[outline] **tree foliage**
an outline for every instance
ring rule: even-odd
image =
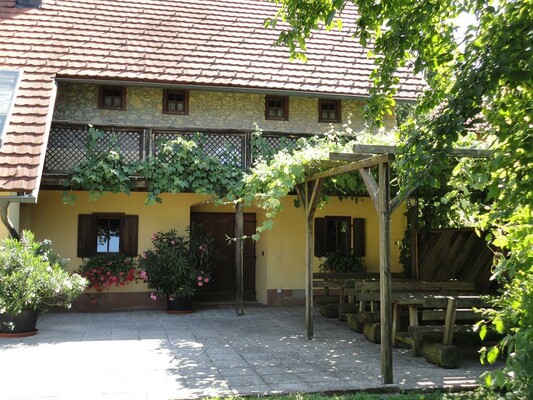
[[[366,110],[370,120],[379,125],[382,116],[395,102],[391,99],[399,85],[394,73],[407,65],[423,75],[427,83],[427,88],[410,114],[399,127],[403,141],[398,163],[404,187],[418,183],[439,187],[439,177],[447,167],[447,151],[464,136],[474,131],[494,150],[494,157],[480,164],[469,160],[458,162],[450,176],[450,193],[443,196],[445,202],[455,198],[472,201],[454,202],[455,209],[476,222],[480,228],[492,231],[487,240],[503,250],[495,254],[494,277],[502,284],[502,295],[497,301],[498,311],[492,315],[493,323],[510,333],[499,347],[487,350],[486,359],[493,362],[500,351],[506,355],[506,367],[486,377],[487,383],[507,390],[507,398],[533,398],[533,291],[533,69],[533,2],[529,0],[502,0],[495,2],[480,0],[455,1],[451,0],[274,0],[281,6],[278,15],[266,23],[273,27],[281,20],[290,26],[279,36],[279,42],[287,44],[296,58],[305,52],[305,40],[314,29],[339,27],[336,18],[345,7],[355,6],[358,10],[356,40],[367,46],[376,63],[376,69],[371,77],[374,85]],[[465,12],[475,16],[478,24],[469,27],[460,43],[455,39],[453,19]]]

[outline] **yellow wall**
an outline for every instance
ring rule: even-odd
[[[86,192],[75,192],[77,198],[74,205],[63,205],[61,191],[41,191],[37,204],[21,204],[21,229],[26,228],[30,229],[35,233],[38,240],[51,239],[55,250],[64,257],[70,258],[69,269],[74,271],[81,263],[81,259],[76,257],[78,214],[98,212],[119,212],[139,215],[139,253],[151,246],[151,237],[154,232],[174,228],[180,232],[184,232],[190,221],[190,212],[233,212],[232,206],[216,207],[209,203],[207,196],[192,194],[164,195],[162,204],[145,206],[146,193],[107,195],[95,202],[89,200]],[[256,283],[257,301],[267,303],[267,289],[292,289],[303,290],[305,286],[305,218],[303,208],[293,207],[294,196],[289,196],[283,200],[284,210],[276,217],[273,229],[263,232],[256,246]],[[316,217],[337,216],[361,217],[366,219],[366,251],[365,264],[369,272],[379,272],[379,227],[377,214],[370,199],[364,198],[357,202],[330,198],[329,202],[321,209],[317,210]],[[399,261],[399,248],[396,242],[402,239],[405,226],[404,205],[392,215],[391,236],[392,272],[402,272],[402,267]],[[143,283],[113,289],[113,291],[142,291],[147,290]],[[263,210],[248,208],[244,212],[255,212],[258,226],[266,219]],[[315,271],[322,261],[315,257]]]
[[[267,269],[267,289],[301,289],[305,287],[305,218],[303,208],[295,208],[293,204],[295,197],[291,196],[283,200],[284,210],[276,219],[272,230],[268,232],[268,246],[265,255],[269,257],[266,261]],[[372,202],[369,198],[363,198],[356,202],[349,200],[340,200],[333,196],[323,208],[316,211],[316,217],[333,216],[348,216],[352,218],[365,218],[366,254],[364,261],[368,272],[379,272],[379,222],[377,213]],[[406,225],[404,204],[391,216],[391,272],[402,272],[403,268],[399,261],[399,247],[397,243],[403,238]],[[317,271],[322,260],[314,257],[314,270]],[[257,253],[258,260],[262,259],[261,253]]]
[[[206,196],[193,194],[163,195],[163,204],[145,205],[146,193],[133,193],[129,196],[124,194],[107,195],[96,201],[89,201],[87,192],[75,192],[76,200],[74,205],[62,205],[62,191],[41,191],[37,205],[23,204],[21,213],[25,214],[26,228],[30,229],[35,233],[38,240],[48,239],[52,240],[53,247],[62,257],[66,257],[71,260],[68,266],[69,270],[75,270],[83,261],[76,256],[78,215],[96,212],[118,212],[139,215],[139,233],[138,244],[140,253],[151,246],[151,237],[154,232],[173,228],[183,233],[190,222],[190,206],[206,200]],[[132,284],[117,288],[113,288],[114,291],[132,291],[145,290],[145,286]]]

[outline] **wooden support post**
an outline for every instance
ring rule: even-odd
[[[236,239],[235,246],[235,257],[236,279],[236,315],[244,315],[244,299],[243,276],[243,264],[244,230],[244,216],[242,203],[236,203],[235,216],[235,235]]]
[[[392,356],[392,333],[391,282],[390,257],[390,165],[387,161],[379,165],[379,191],[378,195],[379,203],[380,231],[379,254],[380,252],[380,303],[381,325],[381,363],[383,380],[384,384],[391,384],[393,381]]]
[[[309,181],[305,182],[304,190],[298,189],[299,197],[303,198],[306,215],[306,300],[306,310],[305,325],[308,339],[312,338],[314,334],[313,323],[313,268],[314,246],[313,240],[314,218],[315,213],[320,197],[323,182],[322,178],[315,181]]]

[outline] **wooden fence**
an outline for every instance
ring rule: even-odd
[[[417,233],[417,257],[418,275],[419,279],[434,280],[456,279],[475,282],[477,291],[484,293],[492,292],[495,288],[495,283],[490,281],[493,254],[487,245],[486,241],[478,236],[473,229],[445,229]]]

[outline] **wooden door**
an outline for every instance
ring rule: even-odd
[[[216,250],[215,265],[210,284],[198,294],[197,298],[201,301],[234,301],[236,293],[235,248],[235,241],[227,239],[235,237],[235,213],[191,213],[191,222],[195,222],[202,223],[206,233],[213,235]],[[250,239],[246,239],[244,247],[244,269],[243,273],[244,295],[244,299],[249,301],[256,299],[255,283],[255,243]],[[244,213],[244,235],[250,236],[255,232],[256,222],[254,213]]]

